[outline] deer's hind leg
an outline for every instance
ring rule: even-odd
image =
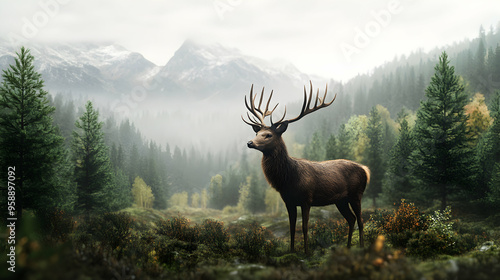
[[[355,215],[356,216],[359,230],[359,233],[360,247],[364,247],[364,238],[363,228],[364,228],[361,215],[361,199],[358,199],[354,201],[349,202]]]
[[[354,215],[349,206],[349,204],[347,200],[343,200],[339,202],[336,205],[339,211],[346,220],[348,224],[349,228],[348,235],[348,240],[347,247],[350,248],[351,246],[352,235],[354,230],[354,227],[356,219],[355,215]]]

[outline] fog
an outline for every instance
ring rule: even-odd
[[[216,99],[199,101],[192,98],[181,99],[155,95],[151,95],[127,108],[125,102],[120,102],[121,106],[117,106],[116,98],[86,98],[94,101],[101,112],[102,121],[111,116],[117,123],[129,119],[143,135],[144,140],[153,141],[163,146],[168,144],[172,147],[177,147],[188,150],[192,148],[205,154],[207,153],[216,154],[225,153],[229,151],[239,153],[246,149],[246,143],[256,135],[252,128],[243,122],[242,117],[246,117],[247,110],[244,103],[244,99],[249,97],[250,84],[247,92],[238,92],[231,100]],[[286,106],[287,110],[287,117],[291,118],[298,114],[303,95],[302,89],[298,88],[293,96],[287,96],[278,89],[273,94],[271,105],[279,104],[273,115],[275,120],[282,116]],[[265,89],[264,102],[268,99],[271,89]],[[268,116],[265,121],[268,126],[270,121]],[[260,99],[261,88],[257,92]],[[84,98],[79,103],[83,104]]]

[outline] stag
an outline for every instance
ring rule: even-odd
[[[251,88],[249,100],[245,97],[248,121],[241,117],[245,123],[251,126],[256,133],[256,137],[247,143],[248,147],[263,152],[262,163],[262,169],[269,184],[279,192],[286,206],[289,218],[290,234],[290,250],[294,253],[294,244],[297,213],[297,207],[301,206],[302,216],[302,227],[305,253],[308,254],[308,223],[311,206],[323,206],[335,204],[340,212],[346,220],[349,225],[347,246],[351,248],[351,241],[356,219],[358,224],[360,245],[363,248],[363,224],[361,216],[361,201],[363,193],[370,178],[370,172],[368,167],[352,161],[342,159],[317,162],[290,157],[282,137],[289,124],[299,120],[308,114],[329,106],[335,101],[336,95],[331,102],[326,102],[327,88],[323,97],[319,97],[319,88],[312,108],[313,91],[312,82],[310,82],[310,91],[308,96],[304,85],[304,98],[300,114],[295,118],[284,120],[286,115],[286,106],[282,118],[276,122],[272,122],[272,114],[278,105],[277,103],[271,111],[269,106],[273,94],[272,90],[264,110],[261,109],[264,95],[263,89],[257,106],[256,97],[253,93],[253,84]],[[265,126],[264,119],[270,115],[271,126]]]

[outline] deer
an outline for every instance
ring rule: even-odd
[[[327,84],[323,98],[319,97],[319,88],[316,95],[312,109],[311,104],[313,97],[313,86],[310,80],[310,90],[308,96],[304,85],[304,97],[301,111],[297,117],[285,120],[286,112],[286,106],[282,117],[277,122],[273,122],[272,115],[278,105],[277,103],[271,111],[269,106],[273,95],[272,90],[264,110],[261,109],[264,93],[264,87],[261,94],[258,105],[255,103],[257,95],[254,96],[252,84],[248,101],[245,94],[245,105],[248,110],[247,114],[248,120],[241,116],[242,120],[253,128],[256,135],[254,139],[247,142],[248,148],[255,149],[263,153],[261,164],[263,172],[268,182],[275,190],[279,192],[288,212],[290,233],[290,252],[295,252],[294,248],[297,214],[297,207],[301,207],[302,219],[302,229],[304,240],[304,249],[307,256],[308,252],[308,222],[311,207],[331,205],[335,205],[349,225],[347,247],[350,248],[355,224],[357,220],[359,232],[359,246],[364,248],[363,235],[363,223],[361,215],[361,198],[370,179],[370,171],[368,167],[350,160],[340,159],[317,162],[289,156],[282,134],[287,130],[289,124],[300,120],[305,116],[318,110],[329,106],[336,100],[336,94],[331,102],[325,102],[328,90]],[[270,115],[271,126],[266,126],[264,119]]]

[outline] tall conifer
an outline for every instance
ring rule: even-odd
[[[48,92],[43,89],[44,85],[41,75],[34,70],[34,58],[28,49],[22,47],[16,58],[14,64],[10,65],[9,69],[3,71],[3,81],[0,87],[0,160],[1,170],[7,172],[7,167],[15,167],[15,193],[17,217],[21,218],[23,209],[42,210],[52,206],[56,206],[62,202],[56,200],[60,197],[59,193],[63,188],[68,187],[65,183],[67,178],[58,178],[58,175],[63,175],[65,169],[60,165],[64,160],[63,139],[54,125],[52,117],[55,108],[49,105]]]
[[[92,104],[89,100],[85,107],[86,109],[82,116],[75,122],[76,129],[73,133],[73,149],[75,164],[75,173],[77,185],[77,208],[88,215],[92,212],[109,210],[109,206],[113,202],[113,198],[109,196],[111,192],[113,180],[110,161],[108,153],[108,148],[104,142],[104,135],[102,131],[103,122],[99,122],[99,112],[94,109]]]
[[[369,140],[369,144],[366,151],[366,163],[369,167],[371,171],[370,185],[365,192],[368,197],[372,198],[374,207],[376,207],[376,200],[378,196],[382,191],[382,182],[386,168],[385,168],[383,152],[383,129],[381,115],[376,107],[372,107],[368,120],[367,132],[366,133]]]
[[[416,172],[430,190],[433,196],[441,201],[442,210],[447,206],[450,195],[463,193],[470,191],[473,163],[471,151],[468,144],[466,123],[468,119],[463,108],[467,103],[467,96],[464,88],[454,71],[454,67],[450,66],[447,54],[443,52],[439,59],[439,63],[435,67],[435,73],[426,91],[427,100],[423,101],[420,108],[417,112],[417,121],[415,129],[415,139],[417,147],[414,157]]]

